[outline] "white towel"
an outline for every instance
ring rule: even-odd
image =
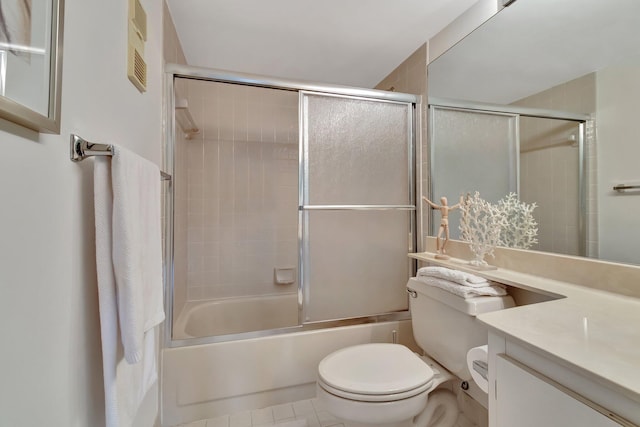
[[[118,313],[121,336],[126,360],[130,363],[136,363],[143,359],[144,333],[160,323],[164,320],[162,284],[161,211],[160,197],[161,185],[159,168],[152,162],[114,145],[112,161],[113,205],[113,261],[117,290]]]
[[[142,363],[130,364],[124,359],[124,351],[122,343],[118,336],[119,330],[118,319],[119,291],[116,280],[114,257],[117,245],[114,233],[114,201],[112,187],[111,160],[105,157],[96,157],[94,165],[94,181],[96,249],[100,320],[102,343],[106,427],[118,427],[131,426],[144,397],[157,380],[156,356],[156,330],[153,328],[146,331],[143,336]],[[162,280],[157,285],[162,292]],[[159,170],[155,176],[159,182]]]
[[[417,276],[435,277],[457,283],[464,286],[475,287],[484,287],[489,286],[488,281],[486,279],[476,275],[443,267],[433,266],[420,268],[417,273]]]
[[[501,296],[508,295],[503,285],[491,283],[489,286],[479,287],[471,287],[452,282],[450,281],[429,276],[418,276],[416,278],[427,285],[437,287],[460,297],[467,298],[481,296]]]

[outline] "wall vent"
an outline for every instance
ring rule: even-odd
[[[128,72],[128,76],[131,82],[142,92],[146,91],[147,81],[147,65],[142,56],[136,48],[129,44]]]
[[[144,49],[147,38],[147,16],[139,0],[129,0],[128,46],[128,59],[127,74],[129,79],[136,87],[141,92],[145,92],[147,84],[147,65],[144,59]]]

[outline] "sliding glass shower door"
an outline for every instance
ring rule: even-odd
[[[260,76],[231,75],[227,72],[172,65],[166,73],[167,112],[166,169],[173,173],[172,194],[166,199],[167,237],[166,241],[168,329],[166,341],[171,346],[211,343],[365,323],[409,319],[408,298],[404,287],[416,264],[406,256],[416,250],[415,127],[417,96],[406,94],[292,82]]]
[[[415,200],[414,181],[413,104],[306,92],[300,92],[302,127],[301,142],[299,228],[301,243],[302,315],[304,323],[366,316],[408,310],[405,288],[412,266],[406,254],[415,250]]]

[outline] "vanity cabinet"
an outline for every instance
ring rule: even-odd
[[[639,416],[637,403],[631,402],[624,396],[600,385],[539,354],[515,340],[490,332],[489,337],[489,427],[567,427],[571,426],[590,427],[635,427]]]
[[[582,401],[570,391],[565,389],[546,377],[512,359],[504,355],[498,355],[496,362],[496,422],[495,427],[563,427],[570,426],[593,427],[619,427],[620,425]]]

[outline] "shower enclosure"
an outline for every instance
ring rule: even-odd
[[[166,338],[169,346],[224,341],[347,324],[408,318],[408,302],[404,286],[416,267],[405,255],[416,250],[415,127],[417,98],[412,95],[296,82],[168,64],[166,86],[167,99],[166,166],[174,175],[172,195],[167,199],[167,307],[172,325]]]
[[[585,184],[588,174],[587,149],[593,150],[593,141],[587,145],[586,124],[591,121],[588,116],[566,112],[511,106],[487,105],[431,98],[429,103],[430,125],[430,155],[431,193],[434,198],[443,195],[456,200],[461,195],[477,191],[489,202],[496,203],[510,192],[517,193],[523,202],[538,204],[533,214],[538,224],[538,244],[530,249],[573,255],[587,255],[587,242],[590,234],[595,235],[593,228],[594,221],[588,217],[587,204],[595,197]],[[459,238],[459,214],[450,219],[452,238]]]

